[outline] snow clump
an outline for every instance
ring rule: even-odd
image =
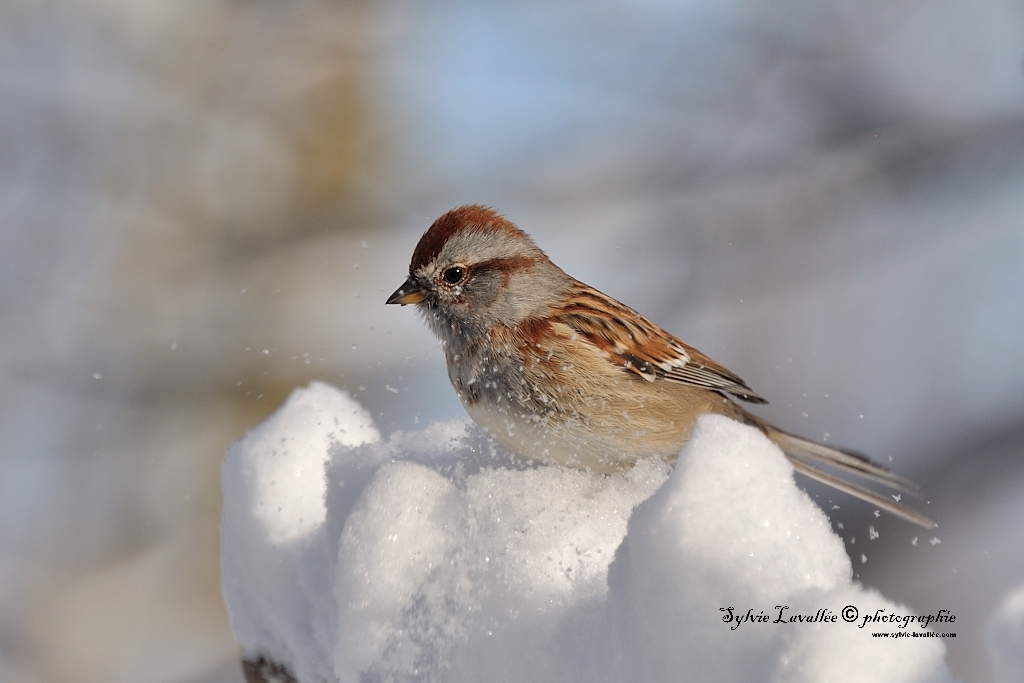
[[[850,561],[823,512],[794,483],[792,469],[781,452],[758,431],[720,416],[701,417],[674,470],[653,460],[611,476],[519,462],[493,445],[475,426],[460,420],[382,439],[367,412],[346,393],[320,382],[296,391],[277,413],[232,446],[223,468],[223,590],[244,659],[285,668],[301,683],[375,681],[818,681],[933,682],[950,680],[940,638],[907,637],[897,641],[873,637],[872,631],[900,631],[894,625],[862,626],[863,614],[911,612],[853,583]]]

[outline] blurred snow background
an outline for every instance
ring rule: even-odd
[[[238,655],[219,592],[220,465],[228,445],[280,405],[292,388],[318,378],[350,389],[384,433],[461,415],[435,342],[410,311],[383,307],[383,299],[402,281],[415,240],[439,213],[463,202],[492,203],[522,227],[567,271],[641,310],[744,377],[773,403],[760,413],[789,429],[868,452],[922,484],[942,542],[932,546],[917,530],[811,487],[843,528],[858,579],[922,613],[947,608],[957,614],[958,639],[946,642],[953,673],[982,682],[1016,666],[991,660],[987,638],[1015,615],[1024,569],[1024,225],[1024,7],[1010,0],[866,2],[674,2],[611,0],[589,3],[351,2],[10,0],[0,13],[0,680],[23,683],[76,681],[238,682]]]

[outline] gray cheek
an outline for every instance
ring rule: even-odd
[[[504,278],[497,273],[486,272],[475,275],[464,287],[463,298],[479,313],[490,311],[499,302],[504,286]]]

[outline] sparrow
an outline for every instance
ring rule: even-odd
[[[388,298],[386,304],[416,305],[442,344],[450,381],[470,417],[515,455],[535,461],[605,473],[625,470],[644,457],[674,462],[701,414],[722,414],[760,430],[783,451],[798,473],[866,501],[898,517],[929,529],[934,521],[898,501],[899,495],[885,496],[850,478],[857,477],[903,493],[916,494],[917,486],[862,455],[797,437],[748,412],[736,402],[767,403],[742,378],[622,303],[566,274],[519,228],[489,207],[468,204],[445,213],[428,228],[413,251],[407,280]]]

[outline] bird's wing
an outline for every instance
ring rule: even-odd
[[[568,303],[555,313],[557,319],[607,355],[610,361],[648,381],[666,380],[722,392],[753,403],[767,403],[740,378],[729,370],[662,329],[629,307],[582,283],[576,282],[567,299]]]

